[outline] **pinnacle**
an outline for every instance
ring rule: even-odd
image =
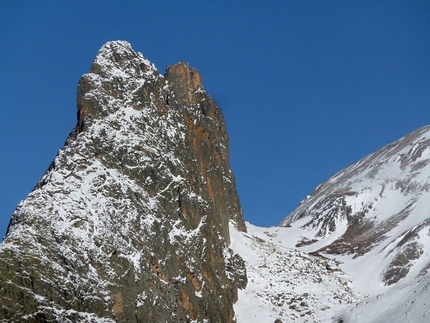
[[[102,45],[91,66],[91,72],[82,76],[77,90],[78,124],[50,167],[34,190],[13,216],[10,232],[0,250],[0,321],[21,322],[22,318],[40,314],[44,321],[70,322],[67,312],[74,311],[78,322],[83,315],[90,320],[95,316],[99,322],[126,322],[136,320],[159,322],[198,321],[233,322],[233,304],[237,299],[238,289],[246,286],[244,262],[229,250],[229,220],[246,230],[228,156],[228,139],[225,122],[220,109],[210,97],[201,91],[201,75],[187,64],[177,64],[170,68],[169,80],[159,75],[154,66],[127,42],[115,41]],[[12,314],[17,320],[9,321]],[[74,296],[79,289],[79,298]]]
[[[91,73],[98,74],[105,77],[111,77],[109,76],[127,78],[133,77],[136,78],[140,78],[158,73],[154,65],[140,53],[135,51],[130,43],[126,41],[121,41],[111,41],[104,44],[98,52],[90,68]]]
[[[178,99],[183,101],[186,105],[194,104],[196,100],[193,100],[193,93],[197,90],[202,87],[202,77],[200,73],[194,68],[190,69],[189,63],[180,62],[167,67],[165,76],[166,80],[170,83],[177,95]]]

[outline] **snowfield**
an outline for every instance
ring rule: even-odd
[[[430,322],[430,282],[428,273],[420,275],[417,279],[389,288],[380,283],[368,283],[369,274],[366,268],[373,268],[372,264],[355,266],[353,261],[347,257],[326,258],[322,256],[315,256],[288,245],[291,240],[291,228],[278,227],[262,228],[247,223],[248,233],[238,232],[233,226],[229,226],[232,239],[230,247],[244,259],[247,267],[248,283],[246,289],[239,291],[239,299],[234,307],[238,323],[310,322],[314,323],[339,322],[347,323]],[[376,254],[372,261],[378,262]]]
[[[351,278],[338,268],[336,262],[326,258],[314,256],[288,247],[283,241],[282,231],[289,230],[284,228],[262,228],[247,223],[248,233],[236,231],[231,225],[232,244],[229,246],[244,259],[247,265],[248,285],[246,289],[239,291],[239,300],[234,306],[238,323],[251,322],[274,322],[278,319],[282,322],[331,322],[333,317],[348,305],[355,304],[361,298],[351,290],[352,283]]]

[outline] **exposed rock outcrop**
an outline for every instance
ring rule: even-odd
[[[152,64],[125,41],[106,43],[100,50],[90,68],[91,73],[82,76],[77,90],[78,123],[44,176],[13,215],[5,238],[0,247],[0,322],[205,322],[234,322],[233,304],[237,299],[237,288],[246,286],[246,275],[243,261],[229,249],[229,220],[240,230],[246,230],[232,172],[229,165],[229,143],[224,119],[218,106],[203,88],[201,74],[186,63],[178,63],[167,68],[166,76],[162,76]]]

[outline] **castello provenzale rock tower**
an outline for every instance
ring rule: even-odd
[[[229,222],[242,231],[246,230],[232,172],[229,165],[229,142],[224,119],[218,106],[202,87],[201,74],[186,63],[178,63],[167,68],[164,76],[145,58],[124,41],[106,43],[99,51],[90,68],[90,73],[82,76],[77,91],[78,122],[49,168],[31,193],[20,203],[12,216],[6,236],[0,247],[0,322],[235,322],[233,305],[237,298],[238,288],[244,288],[247,282],[244,261],[227,247],[230,241]]]

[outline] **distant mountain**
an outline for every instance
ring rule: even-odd
[[[427,290],[429,284],[430,250],[430,127],[423,127],[372,154],[341,171],[318,187],[288,216],[280,224],[285,232],[283,241],[292,248],[315,255],[327,257],[338,261],[342,270],[352,277],[355,291],[366,295],[366,300],[349,312],[344,314],[344,322],[424,322],[423,316],[429,318],[430,295]]]
[[[12,217],[6,236],[0,247],[0,322],[234,322],[233,304],[237,299],[237,289],[246,287],[246,273],[243,260],[228,247],[230,243],[229,222],[233,222],[236,230],[246,230],[232,172],[229,165],[229,141],[223,116],[215,102],[204,90],[200,73],[183,62],[168,67],[164,76],[145,58],[124,41],[105,43],[91,65],[90,73],[82,76],[77,90],[78,122],[52,164],[31,193],[20,203]]]

